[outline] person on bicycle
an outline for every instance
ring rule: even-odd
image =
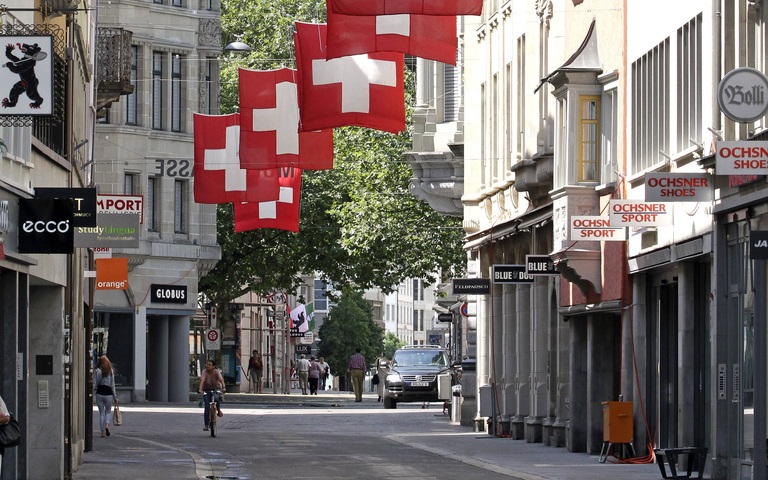
[[[220,405],[220,397],[214,392],[221,387],[222,394],[226,391],[225,387],[225,383],[220,371],[216,368],[214,360],[207,360],[205,369],[202,374],[200,384],[197,392],[204,395],[203,403],[204,405],[204,431],[208,431],[209,419],[209,407],[212,397],[215,398],[219,417],[223,416]]]

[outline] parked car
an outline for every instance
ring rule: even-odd
[[[452,376],[448,357],[443,349],[438,346],[420,345],[417,346],[405,346],[394,353],[388,374],[386,378],[383,401],[385,408],[389,409],[396,408],[398,402],[438,402],[438,383],[441,376]]]

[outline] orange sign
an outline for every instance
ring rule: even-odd
[[[96,290],[128,290],[128,258],[100,258],[95,260],[96,266]]]

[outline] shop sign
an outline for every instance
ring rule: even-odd
[[[610,226],[617,227],[667,226],[672,224],[672,213],[667,204],[659,202],[646,202],[638,200],[611,200],[609,205],[610,215]]]
[[[732,120],[741,123],[753,122],[763,117],[768,110],[768,102],[766,96],[768,89],[768,79],[763,73],[756,69],[747,67],[742,67],[732,70],[724,76],[718,85],[718,104],[725,115]]]
[[[16,36],[2,35],[1,43],[5,48],[5,58],[0,73],[0,84],[3,88],[2,116],[11,115],[54,116],[54,86],[53,63],[55,56],[53,49],[53,36],[49,35],[23,35]]]
[[[77,247],[102,247],[125,248],[138,248],[140,244],[139,239],[139,215],[128,215],[113,213],[97,213],[97,226],[93,227],[76,227],[74,235],[74,245]]]
[[[143,196],[139,195],[111,195],[101,194],[97,196],[97,213],[135,214],[138,214],[140,218],[139,223],[143,224]]]
[[[750,259],[757,259],[764,260],[768,259],[768,231],[750,231]]]
[[[705,173],[649,173],[645,173],[645,202],[709,202],[713,200],[713,188],[712,175]]]
[[[534,277],[526,273],[526,265],[493,265],[492,270],[493,280],[494,284],[509,284],[534,283]]]
[[[95,260],[96,270],[96,290],[128,290],[128,258],[101,258]]]
[[[93,227],[97,225],[96,206],[96,202],[97,192],[96,188],[68,188],[46,187],[35,187],[35,198],[48,199],[54,198],[67,199],[71,199],[74,207],[73,222],[73,227]]]
[[[486,278],[463,278],[459,279],[452,279],[452,294],[461,294],[484,295],[490,294],[490,279]]]
[[[151,301],[154,303],[171,303],[182,304],[187,303],[188,298],[187,287],[186,285],[173,285],[151,284]]]
[[[311,346],[307,344],[299,344],[295,345],[295,353],[298,354],[310,354],[311,350]]]
[[[68,254],[73,252],[73,229],[72,225],[73,211],[73,202],[68,199],[31,199],[19,198],[18,253],[47,253]]]
[[[611,226],[609,217],[591,216],[572,216],[570,223],[570,236],[569,240],[574,241],[626,241],[626,228],[622,227],[615,227]]]
[[[716,143],[716,175],[763,175],[768,174],[768,142],[764,141],[724,141]]]
[[[553,260],[547,255],[526,255],[526,273],[530,275],[544,276],[549,275],[559,275],[560,273],[556,269]]]

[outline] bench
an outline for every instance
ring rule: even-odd
[[[703,475],[708,449],[705,447],[680,447],[678,448],[660,448],[654,449],[655,456],[662,476],[665,479],[669,478],[673,479],[684,478],[690,478],[695,461],[698,473],[698,478],[701,479]],[[687,472],[685,476],[678,476],[677,471],[677,465],[678,455],[687,454],[687,463],[686,468]],[[665,467],[665,462],[669,467],[671,475],[668,478]]]

